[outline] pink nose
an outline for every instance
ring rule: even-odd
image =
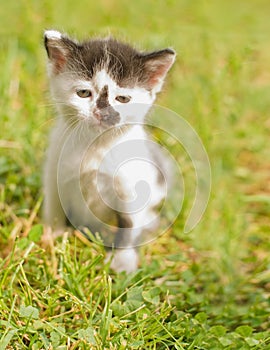
[[[101,112],[97,109],[94,109],[93,112],[94,117],[99,121],[101,120],[102,116]]]

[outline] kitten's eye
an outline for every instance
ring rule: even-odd
[[[83,90],[78,90],[77,93],[78,96],[82,98],[87,98],[92,96],[92,92],[91,91],[86,89],[81,89]]]
[[[128,103],[131,99],[131,97],[129,96],[122,96],[120,95],[115,98],[115,99],[121,103]]]

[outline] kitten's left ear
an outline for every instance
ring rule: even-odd
[[[72,50],[74,49],[75,43],[67,37],[63,35],[59,32],[54,30],[47,30],[44,34],[44,44],[50,61],[53,65],[53,71],[55,74],[59,73],[63,70],[68,59],[68,57]]]
[[[167,73],[173,64],[175,60],[176,54],[174,50],[170,49],[163,49],[165,50],[157,51],[143,55],[144,66],[146,71],[147,79],[146,83],[149,89],[156,89],[156,92],[160,91],[162,85]]]

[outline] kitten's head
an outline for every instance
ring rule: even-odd
[[[130,122],[142,122],[145,115],[154,101],[157,93],[161,89],[165,76],[175,60],[175,52],[171,49],[166,49],[149,53],[140,52],[128,45],[111,38],[100,40],[92,40],[79,43],[56,31],[50,30],[45,32],[45,45],[49,59],[48,70],[51,83],[52,94],[61,113],[67,118],[86,120],[94,127],[102,129],[112,126]]]

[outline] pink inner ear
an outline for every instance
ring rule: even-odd
[[[153,87],[160,82],[160,80],[164,79],[165,76],[171,65],[169,62],[168,62],[161,64],[163,63],[158,64],[154,67],[152,67],[150,74],[149,72],[149,77],[148,84],[150,88],[154,88]]]
[[[61,72],[66,62],[66,58],[64,54],[60,49],[56,47],[52,47],[50,51],[50,57],[54,64],[54,72],[57,73]]]
[[[169,50],[164,50],[162,51],[153,53],[147,56],[146,57],[146,61],[145,66],[147,78],[147,84],[150,89],[152,89],[156,86],[162,83],[168,71],[174,62],[175,56],[173,52],[166,52]]]

